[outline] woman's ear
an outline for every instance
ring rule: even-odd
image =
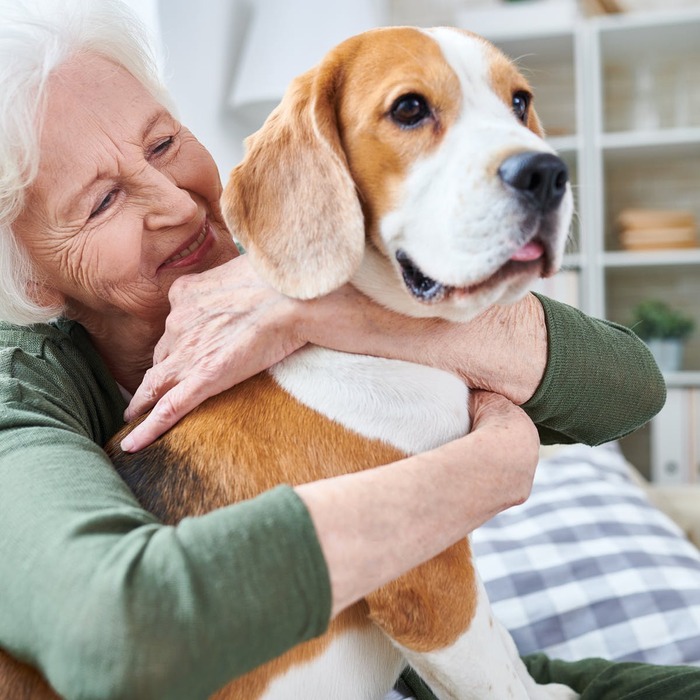
[[[326,61],[317,68],[297,78],[290,86],[282,101],[260,130],[246,140],[247,151],[242,163],[233,170],[223,196],[224,214],[232,234],[241,241],[256,268],[273,286],[286,295],[302,299],[320,296],[342,285],[352,277],[362,259],[365,235],[363,213],[340,140],[336,114],[336,102],[339,61]]]

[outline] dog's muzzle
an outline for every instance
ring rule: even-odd
[[[544,253],[544,262],[538,263],[525,257],[513,257],[486,280],[468,287],[466,291],[474,291],[485,284],[496,283],[510,274],[528,269],[534,270],[536,265],[540,265],[540,274],[549,275],[552,271],[552,245],[551,234],[556,227],[552,225],[556,212],[567,191],[569,181],[568,168],[562,159],[550,153],[526,151],[507,157],[498,168],[498,177],[521,205],[527,224],[524,228],[531,230],[523,241],[539,246]],[[446,298],[454,289],[426,275],[403,249],[398,249],[395,254],[405,284],[410,293],[418,300],[425,303],[437,303]]]

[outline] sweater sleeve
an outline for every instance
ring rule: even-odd
[[[58,692],[70,698],[203,698],[235,677],[326,629],[330,614],[330,585],[324,560],[309,513],[290,487],[281,486],[252,500],[183,521],[175,527],[162,525],[136,503],[96,441],[85,369],[56,345],[44,340],[38,348],[2,347],[0,358],[0,646],[41,669]]]
[[[544,309],[549,339],[549,354],[547,367],[541,383],[534,395],[523,407],[538,428],[542,442],[548,444],[582,443],[596,445],[625,436],[648,422],[663,406],[666,396],[665,382],[648,348],[628,327],[590,317],[572,307],[538,295]]]

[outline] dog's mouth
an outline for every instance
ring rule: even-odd
[[[533,277],[552,274],[549,249],[538,238],[534,238],[520,248],[499,268],[489,276],[473,284],[463,287],[459,287],[446,285],[424,274],[403,249],[397,250],[395,257],[400,266],[404,283],[411,294],[419,301],[432,304],[440,302],[454,293],[471,294],[491,288],[512,277],[527,274]]]
[[[451,288],[427,276],[416,266],[408,255],[403,249],[398,249],[395,256],[401,268],[403,279],[408,289],[414,297],[424,302],[436,302],[442,300]]]

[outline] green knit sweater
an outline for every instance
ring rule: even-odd
[[[138,505],[100,448],[121,424],[126,402],[79,324],[64,322],[24,329],[0,324],[0,647],[40,668],[59,692],[71,698],[202,699],[234,677],[327,629],[331,598],[327,568],[308,512],[290,487],[281,486],[250,501],[182,521],[177,527],[164,526]],[[628,329],[591,319],[566,306],[543,299],[550,338],[550,360],[541,387],[524,408],[538,425],[543,441],[599,443],[622,436],[649,420],[662,407],[665,391],[662,378],[644,345]]]

